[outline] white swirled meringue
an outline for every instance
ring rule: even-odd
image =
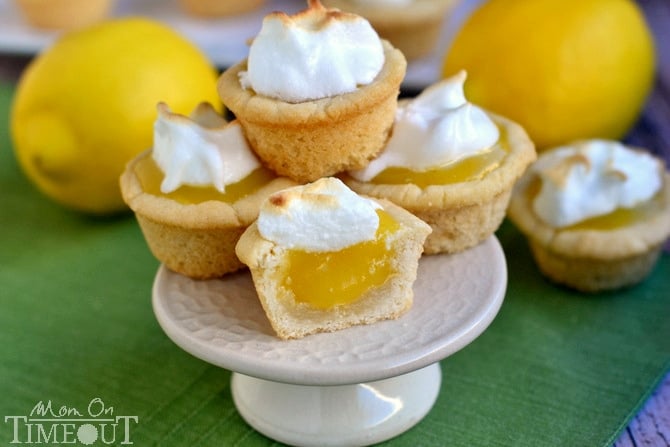
[[[291,16],[279,11],[272,13],[264,18],[260,32],[254,39],[251,45],[247,62],[247,70],[240,73],[240,81],[243,88],[252,89],[257,93],[288,102],[297,103],[352,92],[359,86],[371,83],[384,65],[384,51],[380,38],[367,20],[357,15],[326,8],[317,0],[309,0],[309,8]]]
[[[165,102],[157,105],[158,117],[154,124],[154,144],[152,152],[153,159],[164,174],[164,178],[161,184],[161,192],[169,193],[183,185],[198,186],[211,186],[224,193],[226,185],[240,181],[261,165],[249,146],[237,121],[228,123],[215,111],[209,103],[201,103],[189,117],[171,112]]]
[[[354,244],[374,239],[379,223],[379,217],[375,211],[381,207],[373,200],[359,196],[338,179],[333,177],[327,177],[305,185],[289,188],[274,194],[262,204],[257,223],[260,234],[265,238],[285,248],[316,252],[336,251]]]
[[[415,98],[399,104],[397,111],[392,135],[383,152],[364,169],[348,172],[352,177],[360,181],[369,181],[388,167],[402,167],[417,171],[422,171],[446,165],[454,161],[489,150],[499,139],[499,130],[485,111],[467,101],[464,94],[463,85],[467,76],[464,70],[455,75],[431,86]]]
[[[533,210],[543,220],[554,227],[559,228],[571,225],[589,218],[607,214],[619,208],[631,208],[653,197],[662,187],[662,167],[657,159],[644,152],[633,150],[616,141],[594,139],[583,141],[544,152],[530,169],[530,173],[541,178],[541,186],[539,192],[533,201]]]

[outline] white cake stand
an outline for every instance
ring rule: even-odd
[[[460,254],[425,256],[420,260],[413,307],[402,318],[336,332],[312,335],[299,340],[283,341],[276,337],[260,305],[249,272],[241,272],[216,280],[196,281],[170,271],[163,266],[158,270],[153,287],[153,306],[158,322],[169,337],[184,350],[201,359],[232,371],[232,394],[239,413],[254,428],[270,438],[293,445],[321,445],[326,446],[367,445],[387,440],[404,432],[420,421],[431,409],[439,393],[441,382],[441,371],[438,362],[469,344],[489,326],[501,306],[507,286],[507,271],[503,250],[494,235],[483,243]]]

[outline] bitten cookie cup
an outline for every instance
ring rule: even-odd
[[[432,232],[425,242],[424,249],[425,254],[450,253],[457,253],[477,245],[494,233],[503,221],[512,191],[513,186],[536,157],[534,145],[522,127],[510,120],[490,113],[491,118],[499,127],[505,141],[496,143],[497,146],[502,144],[507,152],[499,166],[478,180],[439,185],[430,185],[423,188],[413,184],[382,184],[358,181],[346,175],[342,175],[343,181],[353,190],[360,194],[386,199],[408,210],[431,226]]]
[[[302,183],[310,182],[345,170],[362,168],[382,150],[393,125],[400,85],[406,73],[406,60],[402,53],[383,40],[385,62],[382,69],[373,82],[360,87],[352,92],[316,100],[292,103],[257,94],[252,89],[243,89],[239,80],[239,73],[247,69],[245,60],[225,71],[218,80],[218,93],[226,107],[236,115],[252,148],[265,165],[278,174]]]
[[[431,55],[436,49],[443,26],[451,9],[456,4],[456,0],[415,0],[408,4],[395,5],[391,4],[369,3],[358,0],[323,0],[324,5],[355,13],[369,20],[371,24],[381,37],[389,41],[404,54],[407,59],[411,61]]]
[[[516,187],[510,203],[508,214],[510,219],[528,239],[532,254],[541,273],[553,282],[584,292],[592,293],[618,289],[635,285],[645,279],[652,271],[662,251],[663,244],[670,234],[670,175],[666,171],[663,175],[663,188],[644,207],[645,211],[630,224],[609,229],[568,228],[562,229],[553,228],[537,216],[532,210],[533,184],[534,177],[523,178]]]
[[[173,271],[195,279],[207,279],[219,277],[244,267],[235,254],[235,246],[244,230],[257,218],[260,206],[263,200],[272,193],[290,186],[295,186],[294,182],[284,178],[276,178],[252,193],[232,203],[214,200],[191,204],[184,204],[163,196],[150,194],[144,191],[142,184],[136,173],[136,166],[145,158],[150,156],[151,151],[145,151],[130,162],[121,177],[120,182],[123,198],[135,214],[150,250],[155,257]]]
[[[413,288],[425,238],[431,232],[430,227],[405,210],[387,201],[379,200],[385,212],[391,216],[398,227],[385,241],[386,247],[383,259],[351,259],[352,265],[362,264],[362,268],[353,273],[366,278],[365,268],[374,263],[388,263],[389,276],[379,285],[368,288],[362,295],[351,302],[324,307],[298,301],[294,292],[290,287],[291,279],[287,279],[291,250],[266,239],[260,234],[257,224],[253,223],[242,235],[236,249],[239,258],[249,267],[258,296],[268,318],[278,337],[282,339],[292,339],[301,338],[314,333],[338,331],[355,325],[371,324],[378,321],[398,318],[410,309],[413,303]],[[323,263],[327,262],[330,252],[323,252]],[[310,271],[306,270],[300,274],[311,275]],[[321,268],[318,264],[313,269]],[[317,302],[322,297],[316,297]]]

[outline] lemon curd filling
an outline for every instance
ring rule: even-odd
[[[578,230],[597,230],[601,231],[614,230],[629,226],[641,221],[646,220],[654,214],[662,205],[660,201],[660,194],[651,199],[633,208],[619,208],[607,214],[590,218],[562,229],[563,231]]]
[[[283,286],[292,291],[297,302],[304,303],[318,309],[327,309],[336,306],[349,304],[357,300],[366,292],[385,283],[394,272],[391,260],[394,255],[387,242],[388,237],[401,228],[394,218],[382,210],[377,210],[380,219],[379,226],[374,239],[353,245],[335,252],[308,252],[297,250],[291,250],[288,257]]]
[[[443,185],[463,182],[476,181],[481,179],[501,165],[504,159],[509,152],[509,146],[501,131],[501,136],[498,143],[485,152],[457,160],[441,166],[423,171],[414,171],[408,168],[396,167],[387,168],[372,179],[370,183],[381,184],[414,184],[422,188],[432,185]]]
[[[659,193],[652,198],[632,208],[619,208],[609,213],[592,217],[568,226],[558,229],[561,231],[574,231],[585,230],[610,231],[620,229],[648,219],[659,209],[662,207],[662,195]],[[537,178],[529,185],[528,192],[528,198],[532,202],[539,193],[541,185],[541,180]]]
[[[149,194],[166,197],[183,204],[196,204],[211,200],[215,200],[232,203],[252,193],[270,181],[275,177],[273,173],[267,169],[262,167],[255,170],[242,180],[234,184],[226,185],[225,192],[221,193],[213,187],[205,186],[192,186],[184,185],[169,193],[161,193],[160,185],[164,177],[163,173],[150,155],[146,155],[136,162],[135,173],[139,179],[144,191]]]

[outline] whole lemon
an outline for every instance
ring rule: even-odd
[[[464,68],[468,74],[465,89],[470,101],[517,121],[524,126],[539,149],[582,138],[622,138],[635,122],[653,85],[655,62],[652,36],[638,7],[630,0],[489,0],[476,9],[456,35],[444,61],[442,74],[446,77]]]
[[[65,34],[32,61],[20,77],[10,114],[10,127],[13,145],[18,161],[27,176],[43,193],[67,207],[91,214],[109,214],[127,209],[120,195],[118,179],[127,162],[137,154],[151,146],[157,102],[164,101],[177,113],[189,114],[199,102],[206,101],[221,109],[216,88],[217,70],[203,53],[192,43],[165,25],[144,18],[122,18],[108,21]]]

